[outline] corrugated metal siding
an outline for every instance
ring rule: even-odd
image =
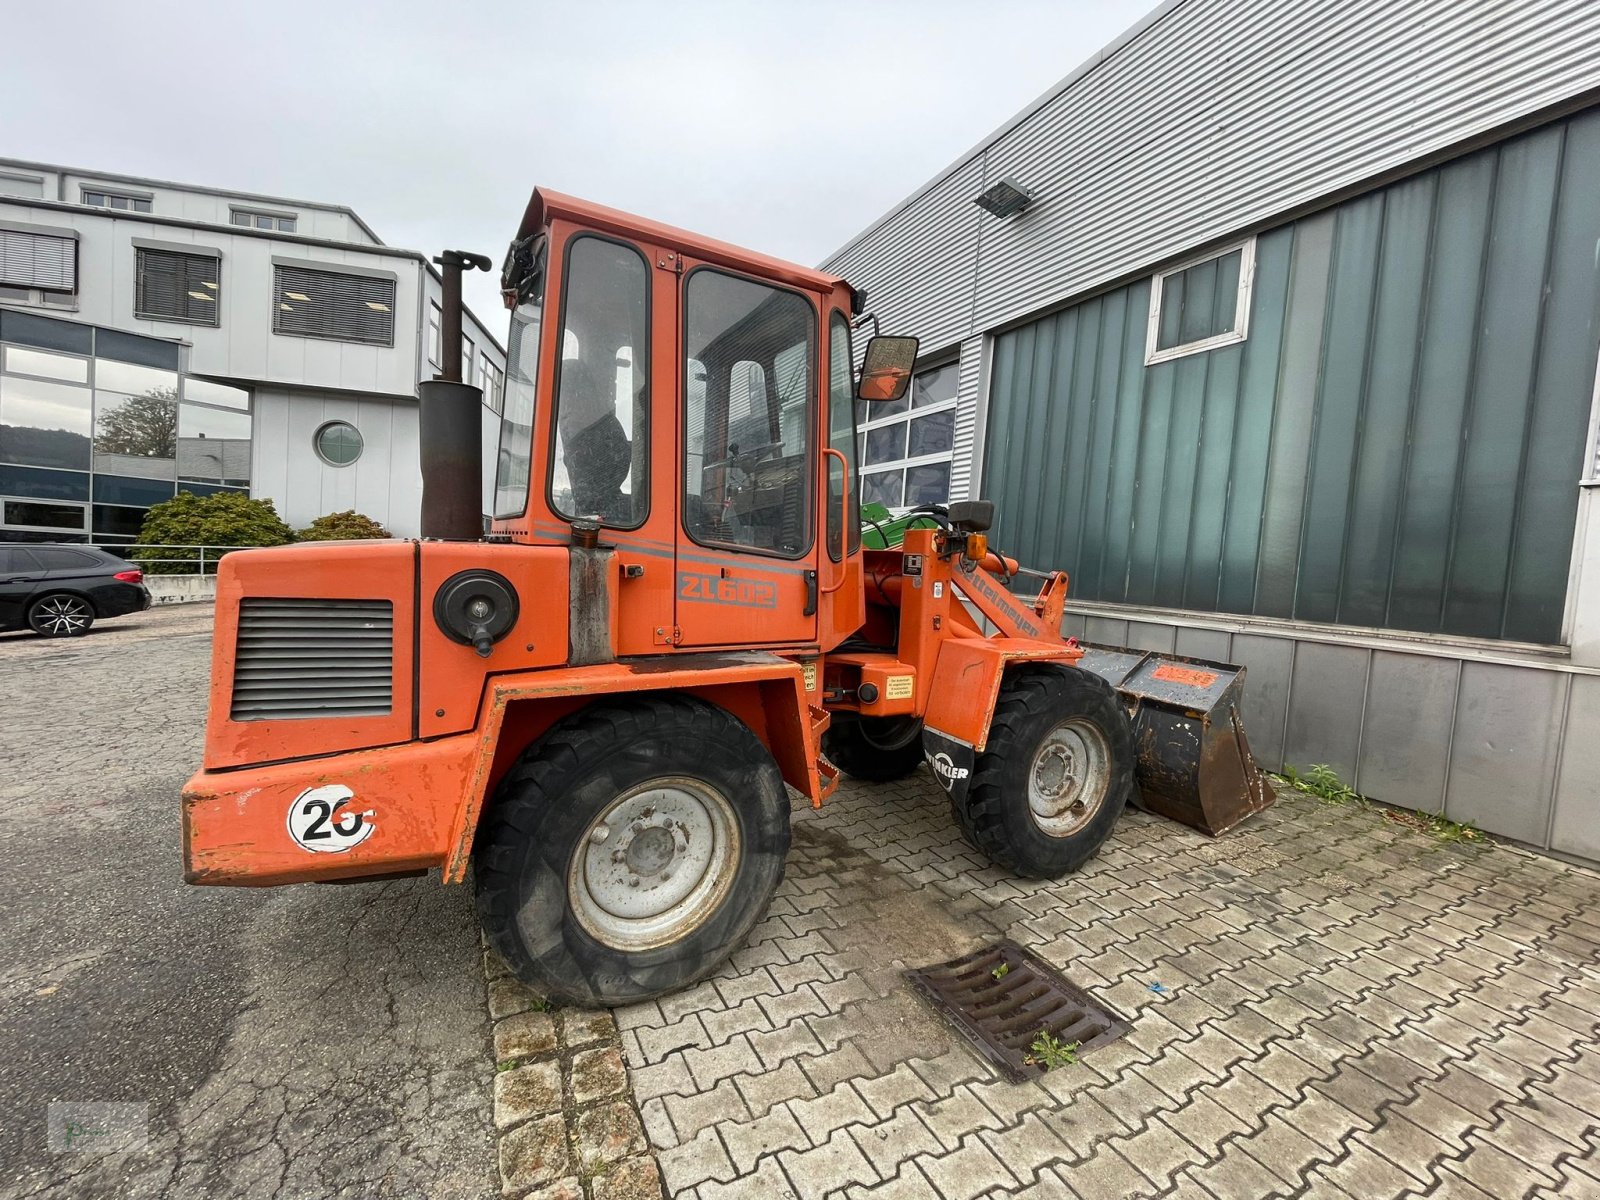
[[[976,404],[957,404],[953,443],[953,457],[950,484],[950,499],[957,500],[968,498],[975,452],[978,411]],[[984,344],[983,338],[971,338],[961,343],[958,382],[958,396],[973,396],[978,394]]]
[[[1345,0],[1183,0],[1162,10],[907,200],[822,264],[865,289],[888,330],[917,333],[935,351],[1157,264],[1600,86],[1600,25],[1591,0],[1408,0],[1404,4],[1349,3]],[[971,201],[985,186],[1009,173],[1036,189],[1040,198],[1026,214],[1003,222],[987,217]],[[958,424],[977,425],[977,374],[963,371]]]
[[[984,489],[999,505],[995,541],[1030,566],[1071,569],[1081,599],[1548,643],[1560,640],[1600,323],[1600,201],[1600,110],[1522,136],[1260,236],[1249,337],[1242,343],[1144,367],[1149,285],[1144,280],[1002,334],[994,342]]]
[[[879,317],[885,332],[919,335],[924,352],[938,351],[959,342],[970,331],[974,284],[971,269],[978,252],[980,211],[969,201],[980,191],[981,162],[973,161],[961,167],[927,194],[928,205],[893,216],[879,227],[871,243],[839,257],[827,268],[850,279],[857,288],[865,288],[867,307]],[[940,264],[952,265],[963,280],[959,287],[941,270]]]
[[[1163,614],[1135,612],[1123,616],[1068,611],[1062,631],[1097,642],[1139,646],[1241,664],[1247,668],[1243,715],[1253,753],[1267,770],[1328,764],[1359,793],[1383,802],[1473,823],[1491,833],[1591,861],[1600,861],[1600,834],[1594,778],[1600,767],[1595,729],[1600,726],[1600,672],[1560,664],[1487,655],[1322,637],[1310,631],[1212,626],[1195,628]]]
[[[1043,105],[958,163],[823,264],[864,287],[906,327],[941,345],[1123,276],[1600,86],[1600,25],[1591,0],[1408,0],[1403,4],[1351,4],[1346,0],[1188,0],[1169,10]],[[1039,200],[1023,216],[1001,222],[984,216],[970,201],[988,183],[1010,173],[1038,192]],[[964,309],[970,323],[952,327]]]

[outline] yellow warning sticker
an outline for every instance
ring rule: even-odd
[[[895,700],[912,698],[914,691],[914,676],[904,675],[902,676],[891,676],[887,678],[884,693],[886,699]]]
[[[805,691],[810,692],[816,691],[817,685],[817,663],[813,660],[802,663],[803,682]]]

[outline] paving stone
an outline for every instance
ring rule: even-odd
[[[750,1114],[759,1118],[775,1105],[789,1100],[815,1098],[817,1091],[795,1060],[790,1060],[775,1069],[768,1069],[752,1075],[736,1075],[732,1081],[740,1094]]]
[[[887,1179],[914,1157],[923,1158],[944,1153],[944,1148],[911,1106],[896,1113],[890,1118],[869,1126],[855,1125],[849,1127],[850,1134],[879,1175]]]
[[[614,1101],[578,1113],[574,1125],[575,1144],[581,1168],[587,1171],[600,1164],[610,1164],[629,1156],[643,1153],[649,1148],[638,1117],[627,1101]]]
[[[658,1097],[644,1102],[639,1105],[641,1120],[648,1139],[652,1145],[658,1148],[666,1148],[678,1145],[679,1140],[666,1109],[665,1102]]]
[[[657,1162],[648,1154],[624,1159],[612,1165],[606,1172],[595,1177],[591,1184],[593,1200],[663,1200],[663,1182]]]
[[[488,985],[488,1002],[491,1018],[496,1020],[542,1006],[545,1002],[526,985],[511,976],[495,980]]]
[[[555,1061],[544,1061],[525,1065],[497,1073],[494,1082],[494,1117],[497,1128],[506,1129],[534,1117],[561,1112],[563,1105],[560,1067]]]
[[[696,1090],[693,1078],[681,1054],[675,1054],[659,1062],[648,1065],[634,1064],[631,1074],[635,1095],[641,1101],[664,1095],[690,1095]]]
[[[798,1200],[798,1194],[784,1174],[776,1158],[761,1159],[754,1172],[727,1183],[709,1180],[701,1184],[697,1191],[699,1200]]]
[[[571,1165],[568,1149],[565,1117],[558,1114],[528,1122],[503,1133],[499,1140],[499,1164],[504,1192],[518,1194],[552,1183],[568,1175]]]
[[[600,1099],[625,1093],[628,1088],[628,1076],[620,1053],[615,1046],[600,1046],[579,1052],[573,1057],[568,1065],[566,1074],[568,1090],[574,1104],[582,1106]]]
[[[886,1117],[900,1106],[914,1099],[933,1100],[933,1092],[909,1063],[899,1065],[887,1074],[857,1082],[855,1088],[877,1116]]]
[[[553,1051],[557,1045],[554,1017],[547,1012],[525,1011],[502,1019],[494,1024],[494,1042],[496,1062],[503,1062],[532,1057]]]
[[[559,1021],[562,1044],[570,1050],[604,1040],[614,1040],[617,1035],[617,1026],[614,1018],[609,1010],[595,1010],[564,1008],[557,1011]]]
[[[908,1164],[897,1176],[874,1186],[853,1185],[844,1193],[848,1200],[943,1200],[939,1193],[921,1172],[913,1165]]]
[[[830,1090],[842,1081],[874,1075],[873,1066],[853,1043],[847,1042],[840,1045],[837,1049],[819,1056],[809,1056],[796,1060],[819,1094]]]
[[[917,1165],[944,1200],[971,1200],[994,1188],[1014,1188],[1028,1176],[1020,1178],[1012,1173],[979,1137],[970,1137],[956,1150],[939,1157],[924,1158]]]
[[[870,1125],[876,1119],[860,1095],[847,1083],[842,1083],[830,1092],[815,1099],[796,1099],[788,1102],[788,1107],[802,1128],[806,1130],[814,1144],[824,1140],[835,1130],[854,1124]]]
[[[759,1057],[764,1068],[770,1069],[781,1062],[803,1055],[820,1055],[825,1053],[824,1047],[805,1020],[797,1019],[777,1030],[767,1030],[765,1016],[763,1012],[761,1025],[746,1034],[747,1040]]]
[[[852,1183],[867,1184],[877,1182],[879,1177],[854,1141],[844,1131],[838,1131],[809,1150],[779,1152],[777,1159],[800,1200],[818,1200]]]
[[[715,1130],[707,1126],[676,1147],[659,1151],[656,1156],[668,1195],[673,1197],[708,1180],[731,1181],[737,1174]]]
[[[808,1149],[812,1141],[786,1106],[781,1105],[748,1123],[724,1122],[718,1127],[725,1147],[736,1169],[742,1173],[750,1171],[761,1157],[783,1149]]]
[[[526,1194],[521,1200],[586,1200],[582,1180],[576,1176],[569,1176],[555,1183]]]

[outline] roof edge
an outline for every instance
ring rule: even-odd
[[[824,268],[868,238],[974,160],[982,156],[1000,140],[1063,94],[1189,0],[1164,0],[1160,4],[1114,38],[935,175],[821,261]]]
[[[373,229],[350,206],[235,190],[208,185],[187,183],[157,178],[94,170],[62,164],[53,164],[13,158],[0,158],[0,167],[9,167],[86,177],[95,180],[174,189],[259,203],[315,209],[348,216],[380,246],[386,245]]]

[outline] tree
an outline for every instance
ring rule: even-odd
[[[393,536],[387,529],[374,519],[353,510],[345,510],[320,516],[296,535],[296,540],[303,542],[318,541],[368,539],[387,539]]]
[[[97,421],[96,448],[99,452],[143,457],[174,458],[176,453],[178,422],[177,391],[172,388],[155,388],[141,395],[129,397],[116,407],[102,413]]]
[[[293,531],[278,516],[271,500],[251,498],[240,492],[219,492],[204,496],[180,491],[174,499],[153,506],[146,514],[133,557],[149,574],[191,574],[200,571],[199,552],[188,547],[247,547],[284,545],[294,541]],[[161,559],[182,559],[191,554],[191,561],[157,562]]]

